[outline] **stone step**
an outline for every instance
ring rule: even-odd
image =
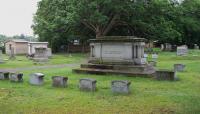
[[[129,70],[132,71],[130,70],[134,71],[133,70],[138,72],[142,72],[148,67],[145,65],[113,65],[99,64],[81,64],[81,68],[88,68],[97,69],[101,69],[116,70]]]
[[[151,73],[142,73],[136,72],[138,73],[134,72],[133,74],[133,72],[118,70],[101,69],[86,68],[81,68],[77,69],[73,69],[73,72],[77,73],[90,74],[105,75],[109,74],[114,75],[123,75],[133,77],[153,77],[153,74]]]

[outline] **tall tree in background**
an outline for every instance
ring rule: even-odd
[[[59,45],[65,44],[72,38],[77,36],[85,40],[101,36],[110,35],[133,35],[146,38],[150,40],[158,40],[162,43],[167,42],[177,44],[185,44],[196,42],[200,42],[199,9],[200,9],[199,0],[186,0],[180,3],[175,0],[43,0],[39,2],[37,12],[34,18],[34,23],[33,27],[35,34],[39,36],[40,41],[48,41],[53,49],[57,50]]]

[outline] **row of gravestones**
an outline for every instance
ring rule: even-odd
[[[127,94],[130,93],[129,87],[131,83],[132,82],[126,81],[118,81],[116,80],[111,82],[111,89],[113,93],[123,93]],[[80,90],[85,91],[95,91],[96,89],[96,85],[97,81],[94,79],[84,78],[79,80],[79,86]],[[23,74],[21,73],[4,72],[0,72],[0,80],[10,80],[12,82],[23,82]],[[52,79],[52,86],[55,87],[67,87],[67,85],[68,77],[58,76],[53,76]],[[29,83],[32,85],[43,85],[44,81],[44,74],[40,73],[33,73],[35,74],[31,74],[30,77]]]
[[[175,69],[174,71],[164,70],[160,70],[156,71],[156,72],[155,76],[157,80],[168,80],[172,81],[177,80],[176,73],[176,71],[183,71],[185,67],[186,66],[181,64],[177,64],[173,66],[175,67]],[[130,81],[118,80],[116,80],[111,82],[111,89],[113,93],[123,93],[127,94],[130,93],[129,87],[131,83]],[[80,90],[87,91],[95,91],[96,89],[96,85],[97,81],[94,79],[84,78],[79,80],[79,86]],[[12,82],[23,82],[23,74],[21,73],[4,72],[0,72],[0,80],[9,80]],[[52,86],[55,87],[67,87],[67,85],[68,77],[58,76],[53,76],[52,79]],[[40,73],[33,73],[35,74],[31,74],[30,77],[29,83],[33,85],[43,85],[44,81],[44,74]]]

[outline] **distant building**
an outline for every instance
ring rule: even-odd
[[[40,48],[40,47],[44,48],[48,48],[48,42],[29,42],[24,40],[18,39],[12,39],[14,40],[9,40],[5,42],[5,50],[6,54],[10,54],[11,52],[12,47],[14,50],[14,54],[28,54],[30,55],[35,53],[35,48]]]
[[[28,52],[28,41],[23,40],[19,39],[12,39],[14,40],[9,40],[5,42],[5,50],[6,54],[10,54],[11,52],[12,47],[14,50],[14,54],[27,54]]]

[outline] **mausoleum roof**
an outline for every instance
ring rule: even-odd
[[[133,36],[105,36],[101,37],[97,37],[96,39],[91,39],[90,42],[144,42],[147,40],[144,38],[140,38]]]

